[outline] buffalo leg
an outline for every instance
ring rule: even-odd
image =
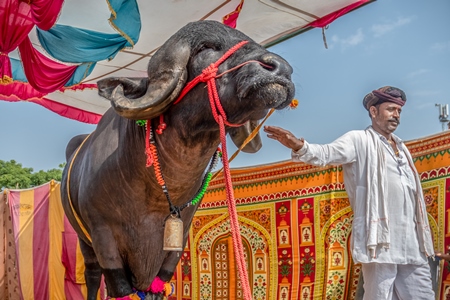
[[[79,239],[80,243],[80,248],[84,258],[85,262],[85,270],[84,274],[87,287],[87,300],[96,300],[101,281],[102,271],[95,254],[92,248],[88,245],[81,239]]]
[[[125,269],[103,269],[103,273],[105,277],[105,280],[108,293],[108,296],[113,297],[123,297],[129,295],[133,293],[133,291],[127,279]]]
[[[131,282],[131,275],[125,270],[123,261],[120,255],[113,235],[109,227],[99,227],[101,226],[95,228],[91,233],[93,245],[92,246],[105,279],[106,287],[108,292],[108,296],[116,298],[119,297],[123,297],[133,293]]]

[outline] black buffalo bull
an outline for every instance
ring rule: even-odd
[[[102,273],[104,275],[109,296],[120,297],[133,294],[135,290],[146,291],[155,279],[169,282],[180,257],[180,252],[163,250],[164,221],[170,213],[168,201],[156,177],[154,167],[146,167],[146,126],[138,126],[135,120],[151,120],[152,128],[157,128],[160,123],[160,114],[167,126],[163,133],[154,135],[158,158],[168,191],[174,206],[182,206],[195,196],[202,185],[205,171],[220,142],[219,127],[213,115],[205,83],[198,84],[187,93],[179,103],[174,104],[184,86],[210,65],[220,59],[229,49],[243,41],[248,41],[227,58],[218,66],[216,82],[218,96],[229,124],[245,124],[239,127],[226,126],[226,130],[238,146],[271,108],[282,109],[289,105],[294,95],[294,86],[291,80],[292,68],[284,59],[261,46],[239,31],[213,21],[201,21],[188,24],[172,36],[151,58],[148,65],[148,78],[110,78],[98,82],[99,93],[111,101],[112,107],[104,114],[96,129],[86,140],[84,136],[77,136],[69,142],[66,153],[68,163],[64,171],[61,187],[63,205],[66,215],[78,234],[86,268],[85,274],[88,290],[88,299],[95,299]],[[184,224],[184,243],[198,204],[184,208],[180,216]],[[256,152],[262,145],[258,136],[243,151]],[[163,299],[162,292],[146,292],[148,298]]]

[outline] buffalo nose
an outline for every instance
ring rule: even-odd
[[[289,63],[285,60],[279,56],[273,53],[270,52],[265,54],[261,57],[261,62],[271,67],[268,70],[277,75],[279,75],[290,76],[293,72],[293,70]]]

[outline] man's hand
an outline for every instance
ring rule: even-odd
[[[441,252],[435,252],[435,255],[440,258],[445,260],[450,261],[450,254],[449,252],[445,253]],[[447,250],[450,250],[450,246],[449,247],[448,245]]]
[[[304,140],[296,138],[291,132],[282,128],[274,126],[264,126],[264,130],[269,138],[273,139],[278,141],[286,147],[291,149],[296,152],[297,151],[298,151],[302,148],[304,144]]]

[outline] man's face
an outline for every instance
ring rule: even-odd
[[[400,123],[400,116],[402,109],[400,105],[390,102],[384,102],[378,106],[374,106],[370,107],[370,114],[372,118],[372,127],[378,132],[384,135],[388,138],[390,134],[394,132],[397,128]]]

